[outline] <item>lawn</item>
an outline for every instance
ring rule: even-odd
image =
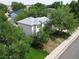
[[[42,50],[38,50],[31,48],[31,49],[28,55],[28,59],[44,59],[47,55],[47,53],[46,52]]]

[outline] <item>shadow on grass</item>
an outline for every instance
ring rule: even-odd
[[[56,30],[56,31],[50,33],[50,37],[55,39],[56,38],[62,38],[67,39],[70,35],[71,34],[59,31]]]

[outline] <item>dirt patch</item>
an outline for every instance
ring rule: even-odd
[[[59,40],[61,39],[60,38],[56,39],[55,41],[52,41],[50,38],[46,44],[44,44],[44,50],[48,52],[49,53],[57,47],[63,40],[64,39]]]

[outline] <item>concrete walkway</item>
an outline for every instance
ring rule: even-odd
[[[58,59],[61,55],[61,54],[65,52],[68,47],[76,40],[79,35],[79,30],[76,30],[70,37],[61,44],[53,51],[44,59]],[[64,59],[64,58],[63,57],[63,59]]]

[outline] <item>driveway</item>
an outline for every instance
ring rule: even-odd
[[[62,53],[58,59],[79,59],[79,36],[67,49],[63,54]]]

